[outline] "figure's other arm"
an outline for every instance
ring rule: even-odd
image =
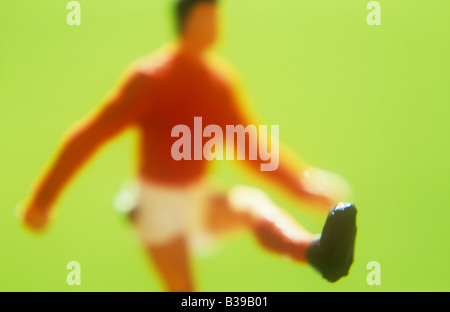
[[[64,137],[54,159],[48,163],[43,172],[33,184],[31,192],[22,207],[22,217],[27,226],[33,229],[38,230],[45,226],[52,207],[63,189],[73,176],[101,145],[119,133],[128,126],[138,121],[149,109],[149,101],[152,90],[149,76],[134,69],[130,69],[118,85],[96,110],[73,126]]]
[[[302,159],[286,146],[279,142],[279,158],[278,167],[272,171],[261,171],[261,164],[268,163],[259,158],[256,160],[249,160],[249,149],[245,148],[245,163],[249,168],[274,186],[293,195],[295,199],[312,204],[319,208],[323,208],[323,211],[328,211],[331,206],[336,204],[341,200],[346,200],[350,195],[350,189],[345,179],[334,173],[318,169]],[[254,125],[258,128],[261,123],[260,119],[256,113],[252,110],[235,73],[231,72],[228,76],[230,83],[227,94],[229,105],[229,116],[226,118],[234,125],[244,125],[242,126]],[[259,135],[253,138],[256,142],[260,150],[270,150],[271,142],[270,134],[267,141],[259,139]],[[238,148],[236,139],[234,140],[235,152]]]

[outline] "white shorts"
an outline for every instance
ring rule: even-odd
[[[205,179],[185,187],[172,187],[164,186],[154,182],[144,181],[130,181],[124,186],[116,199],[115,204],[116,208],[122,211],[126,211],[136,207],[135,224],[139,236],[144,243],[151,245],[156,245],[163,244],[181,235],[189,239],[190,244],[197,244],[207,243],[210,238],[208,234],[205,230],[205,222],[206,212],[209,196],[213,193],[213,188],[210,180]]]

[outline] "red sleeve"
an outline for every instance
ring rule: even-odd
[[[80,168],[101,145],[130,125],[137,123],[142,116],[148,112],[151,101],[151,88],[150,77],[143,73],[133,71],[127,76],[97,110],[76,124],[64,137],[54,160],[49,163],[43,173],[33,186],[31,201],[34,206],[44,209],[49,209],[56,200],[63,188]]]
[[[277,188],[281,191],[286,191],[297,200],[313,202],[322,205],[330,205],[329,199],[324,196],[309,192],[305,186],[301,181],[301,177],[306,170],[311,167],[308,163],[304,161],[280,142],[278,142],[279,146],[278,160],[278,167],[272,171],[262,171],[260,165],[269,161],[262,160],[258,151],[258,158],[255,160],[249,160],[249,149],[245,147],[245,164],[254,173],[261,177],[273,187]],[[255,125],[257,129],[256,139],[258,148],[263,144],[263,148],[267,149],[266,142],[259,140],[259,125],[266,125],[260,121],[255,112],[249,107],[247,102],[242,94],[242,89],[230,87],[227,92],[228,104],[227,123],[233,125],[242,125],[245,127],[249,125]],[[267,145],[270,147],[271,142],[270,133],[268,133]],[[234,140],[235,153],[238,148],[236,140]],[[281,137],[283,136],[283,130],[280,126],[279,132]],[[267,125],[268,130],[270,131],[270,125]]]

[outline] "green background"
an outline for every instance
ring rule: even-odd
[[[280,139],[313,165],[343,174],[352,184],[358,209],[358,233],[355,260],[350,276],[330,285],[311,269],[263,251],[250,234],[231,238],[210,253],[195,256],[194,266],[199,291],[450,291],[449,212],[449,116],[450,2],[446,0],[424,1],[381,1],[381,26],[367,26],[367,1],[300,0],[225,0],[223,6],[224,36],[218,50],[239,70],[248,94],[267,124],[280,124]],[[122,181],[134,173],[134,133],[128,132],[104,148],[69,186],[60,201],[57,220],[45,235],[37,236],[25,231],[14,217],[13,209],[26,195],[30,185],[53,154],[65,130],[97,105],[133,60],[154,50],[173,37],[171,1],[155,0],[111,1],[81,1],[81,26],[67,26],[67,1],[17,1],[0,1],[0,193],[0,291],[161,291],[156,274],[136,240],[129,225],[112,207],[112,200]],[[320,232],[325,219],[269,191],[276,201],[312,232]],[[66,264],[73,259],[81,263],[82,286],[66,285]],[[252,180],[241,176],[238,169],[221,162],[218,173],[229,183]],[[378,261],[381,266],[381,286],[369,286],[366,282],[368,261]]]

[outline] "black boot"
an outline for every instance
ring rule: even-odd
[[[357,211],[355,205],[348,203],[341,203],[332,208],[328,216],[320,238],[311,243],[306,250],[306,258],[311,265],[322,274],[322,276],[330,282],[335,282],[345,275],[346,277],[353,262],[354,248],[356,233],[356,217]]]

